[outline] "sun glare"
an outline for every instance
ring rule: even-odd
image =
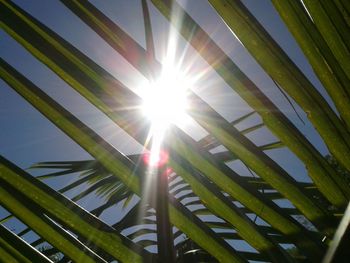
[[[165,66],[159,78],[142,87],[142,96],[143,100],[142,111],[144,115],[151,123],[151,128],[149,136],[152,140],[152,145],[148,162],[148,165],[155,166],[159,165],[159,162],[162,162],[162,154],[161,145],[167,129],[172,124],[183,127],[188,119],[186,112],[188,105],[186,95],[187,91],[191,86],[191,82],[189,78],[186,78],[185,74],[173,66]]]
[[[144,89],[143,104],[142,110],[145,117],[149,119],[152,125],[152,130],[166,130],[170,124],[173,124],[181,126],[186,119],[185,114],[188,105],[187,104],[186,92],[190,84],[189,80],[179,71],[173,68],[171,69],[165,69],[157,80],[151,83]]]

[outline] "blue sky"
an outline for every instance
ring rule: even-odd
[[[21,167],[26,168],[35,163],[43,161],[76,160],[92,159],[89,155],[27,103],[0,79],[0,154]],[[123,153],[128,154],[142,151],[142,147],[104,116],[45,66],[39,62],[2,30],[0,30],[0,56],[101,135]],[[15,0],[17,4],[81,50],[87,55],[102,66],[131,89],[137,90],[144,79],[140,74],[98,36],[57,0]],[[310,141],[325,155],[327,150],[317,134],[296,105],[306,125],[298,119],[290,106],[268,77],[246,51],[206,1],[198,0],[184,1],[180,1],[188,12],[234,61],[285,113]],[[300,50],[273,8],[269,0],[243,0],[244,3],[314,84],[326,97],[325,92],[306,61]],[[250,111],[249,107],[211,70],[193,89],[197,93],[227,119],[231,121]],[[145,45],[141,5],[140,0],[98,1],[90,1],[118,24],[143,46]],[[162,59],[166,50],[170,26],[154,7],[150,5],[151,15],[158,59]],[[298,180],[307,181],[306,170],[294,155],[285,149],[279,149],[267,153]],[[179,50],[185,50],[185,64],[193,64],[193,70],[198,72],[209,66],[179,37]],[[248,135],[251,140],[258,144],[274,141],[274,136],[264,127],[263,129]],[[187,131],[197,139],[206,134],[198,128]],[[244,166],[237,162],[231,167],[246,174]],[[260,119],[256,117],[247,123],[248,125]]]

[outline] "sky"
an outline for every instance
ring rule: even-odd
[[[24,169],[35,163],[45,161],[76,160],[92,159],[90,155],[46,119],[0,79],[0,154]],[[6,61],[93,129],[120,151],[126,154],[141,152],[142,147],[91,105],[57,76],[37,60],[2,30],[0,30],[0,57]],[[130,65],[96,34],[57,0],[16,0],[14,2],[78,48],[131,89],[138,93],[145,78]],[[195,20],[272,101],[278,105],[282,110],[301,131],[319,150],[323,154],[327,154],[327,149],[298,106],[294,105],[306,124],[301,122],[273,83],[226,26],[210,5],[203,0],[178,1]],[[269,0],[244,0],[243,2],[257,18],[322,94],[329,100],[323,89],[296,43],[274,9]],[[193,91],[203,98],[225,118],[231,121],[252,110],[211,70],[193,87]],[[134,38],[141,45],[145,48],[145,40],[141,4],[140,0],[109,0],[101,1],[95,0],[91,2]],[[151,17],[158,59],[162,60],[165,55],[171,27],[165,18],[150,4]],[[275,160],[295,178],[302,181],[309,181],[303,164],[286,148],[267,152],[269,156]],[[177,35],[179,51],[184,53],[184,67],[190,66],[193,74],[208,69],[208,65],[201,58],[181,37]],[[259,145],[277,140],[265,127],[248,135],[250,139]],[[185,131],[197,140],[206,135],[205,131],[194,124]],[[240,162],[229,164],[234,170],[247,174],[246,169]],[[255,116],[239,128],[258,122],[259,118]],[[39,172],[30,170],[34,175]]]

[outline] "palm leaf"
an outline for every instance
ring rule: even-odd
[[[241,234],[248,238],[249,238],[250,242],[262,249],[264,245],[260,246],[260,243],[256,243],[256,238],[252,238],[255,236],[248,233],[256,231],[257,235],[262,237],[261,242],[265,239],[264,234],[259,232],[258,230],[254,230],[254,225],[246,225],[245,220],[239,221],[241,223],[236,223],[239,222],[233,219],[241,218],[243,216],[238,214],[233,207],[228,210],[227,207],[228,203],[225,204],[224,202],[218,203],[217,199],[213,199],[211,198],[213,194],[213,190],[209,190],[200,183],[199,185],[197,179],[193,180],[194,178],[180,166],[172,161],[168,163],[184,177],[185,172],[188,179],[192,180],[192,187],[195,192],[200,192],[201,198],[206,200],[207,205],[210,205],[213,210],[220,213],[220,216],[224,218],[230,218],[229,220],[238,227],[242,230]],[[87,65],[92,65],[92,61],[84,63],[77,59],[82,57],[81,53],[78,58],[68,51],[74,48],[71,47],[67,50],[67,42],[65,46],[60,46],[59,48],[66,56],[70,58],[73,63],[79,67],[79,69],[84,70],[88,74],[95,80],[95,84],[100,84],[102,80],[100,80],[96,83],[96,79],[100,77],[90,69],[86,69]],[[134,102],[139,100],[132,99],[132,95],[129,91],[129,94],[124,94],[128,97],[124,99],[119,98],[120,101],[132,101]],[[55,43],[56,48],[58,44],[58,41],[49,37],[53,35],[53,32],[47,31],[51,33],[45,36],[50,38],[50,42]],[[45,28],[37,22],[32,22],[35,20],[31,19],[28,25],[35,24],[34,28],[39,26],[39,24],[41,28]],[[97,101],[95,96],[91,94],[88,94],[84,93],[87,97],[92,98],[92,103]],[[111,110],[107,110],[108,107],[106,105],[101,108],[106,114],[111,113]],[[106,89],[110,89],[109,85],[103,85],[102,88]],[[62,58],[60,55],[60,59],[55,63],[62,63]],[[74,87],[77,82],[72,83],[71,80],[69,83]],[[45,35],[42,30],[35,31]],[[265,240],[265,247],[270,241]],[[101,106],[101,100],[98,99],[100,102],[97,102],[99,106]],[[67,71],[67,74],[72,74],[72,71]],[[132,135],[138,138],[134,131]],[[85,85],[83,88],[80,83],[78,86],[85,89]],[[63,70],[68,70],[68,67],[64,67]],[[270,254],[274,257],[275,252]],[[77,50],[73,53],[79,54]],[[118,167],[118,173],[122,173],[121,172]],[[65,78],[67,75],[60,75]],[[119,88],[123,87],[119,83]],[[249,226],[248,228],[245,228],[244,225]],[[131,129],[129,123],[127,126]],[[109,166],[111,166],[110,162],[108,160]],[[97,65],[93,66],[97,69]],[[107,159],[103,160],[107,163]],[[97,70],[102,72],[102,69]],[[102,75],[104,76],[108,74],[107,73]],[[188,153],[185,153],[188,158]],[[27,15],[28,19],[31,17]],[[196,153],[192,151],[193,155]],[[270,248],[270,245],[266,246]],[[51,65],[55,68],[56,66]],[[123,94],[127,91],[125,90]],[[116,108],[115,106],[111,108]],[[124,176],[126,174],[124,171]],[[237,224],[242,224],[238,226]],[[115,113],[114,118],[115,120]],[[32,32],[34,34],[36,33]],[[108,102],[111,103],[111,101]],[[231,213],[231,215],[228,214]]]
[[[29,262],[27,263],[36,262],[52,262],[46,257],[40,253],[20,238],[18,237],[5,227],[2,225],[0,225],[0,243],[1,247],[8,251],[11,255],[19,261],[22,262]],[[2,254],[0,251],[0,259]]]
[[[114,48],[124,56],[132,64],[147,76],[147,71],[142,70],[145,68],[142,64],[143,59],[135,61],[132,51],[137,50],[138,54],[142,54],[142,48],[130,39],[118,26],[114,24],[100,12],[96,10],[93,6],[85,2],[75,1],[76,2],[68,1],[63,1],[66,5],[80,17],[98,33]],[[232,182],[226,180],[224,183],[223,179],[227,171],[226,169],[224,173],[215,168],[215,172],[209,172],[207,168],[208,164],[202,158],[202,161],[198,163],[199,157],[195,161],[191,161],[194,159],[189,157],[187,147],[182,143],[183,149],[180,154],[186,155],[186,159],[190,160],[192,165],[194,165],[226,191],[233,194],[243,203],[247,204],[247,200],[251,200],[252,196],[244,198],[242,192],[237,192],[237,185],[232,184]],[[182,134],[181,131],[177,131],[175,136],[168,139],[176,146],[180,143],[176,137],[186,137],[186,145],[188,144],[190,139]],[[195,153],[192,149],[191,151],[191,157],[196,156],[196,152],[199,151],[197,146]],[[257,212],[261,210],[261,205],[251,209]],[[106,27],[100,25],[107,25],[113,28],[113,31],[110,30],[106,31]],[[131,47],[129,53],[125,48],[126,44]],[[272,222],[273,221],[269,220],[270,223],[275,224],[277,220]],[[216,179],[212,177],[215,175],[219,175]],[[280,225],[285,228],[285,223]],[[195,98],[202,102],[198,97]],[[200,151],[202,155],[204,151]],[[266,215],[270,215],[270,213],[266,213]],[[118,39],[118,42],[113,40]],[[311,210],[314,211],[314,206]],[[218,117],[221,121],[222,118]],[[99,20],[97,24],[96,20]],[[142,58],[147,56],[141,56]],[[286,229],[282,230],[286,232]],[[177,171],[179,174],[183,175]]]
[[[31,211],[37,211],[38,207],[29,202],[25,200],[21,194],[12,188],[7,188],[12,191],[10,193],[2,188],[0,189],[0,193],[3,200],[2,205],[6,207],[10,211],[14,214],[38,233],[51,243],[60,249],[64,253],[73,259],[79,260],[77,259],[84,258],[88,262],[105,262],[97,256],[92,253],[83,254],[82,251],[89,251],[89,249],[76,240],[70,235],[65,233],[62,229],[52,228],[52,225],[49,220],[44,218],[36,213]],[[6,185],[3,181],[1,185]],[[12,196],[15,192],[16,197]]]
[[[313,219],[315,222],[319,222],[323,220],[321,219],[323,216],[320,217],[320,213],[318,216],[314,208],[315,208],[314,204],[310,203],[310,199],[309,201],[306,201],[306,203],[309,202],[309,209],[307,211],[311,212],[309,213],[314,213],[314,215],[309,215],[310,218],[315,218]],[[120,37],[119,38],[118,38],[120,42],[120,39],[124,39]],[[334,196],[334,192],[332,192],[332,196]],[[191,153],[194,154],[193,150]],[[170,140],[170,139],[168,140],[173,141],[172,139]],[[182,151],[183,155],[184,154],[183,152],[185,151]],[[218,127],[217,125],[214,127]],[[188,158],[188,156],[185,157]],[[194,164],[193,161],[192,164]],[[202,167],[204,167],[203,164]],[[287,188],[286,186],[285,190]],[[327,188],[328,190],[330,189],[328,188]],[[325,220],[329,221],[326,219],[325,219]],[[178,140],[177,143],[178,145]],[[304,211],[305,213],[305,208]],[[218,117],[217,115],[216,117]],[[174,166],[173,164],[172,166]],[[282,185],[284,185],[283,183]],[[337,193],[339,193],[338,191]],[[312,206],[312,210],[311,208]],[[317,217],[317,221],[316,219]],[[84,10],[85,12],[85,9]],[[177,135],[178,137],[178,134]],[[198,166],[198,163],[197,164]],[[289,196],[290,198],[290,195]],[[299,203],[300,205],[300,202]]]
[[[331,152],[334,152],[342,162],[348,162],[345,157],[350,150],[348,142],[349,135],[342,123],[318,91],[289,58],[272,38],[249,12],[240,1],[230,2],[223,0],[212,0],[211,3],[225,21],[228,26],[233,30],[243,44],[257,60],[267,73],[308,113],[308,117],[319,132],[328,146]],[[348,96],[342,98],[341,105],[345,105],[340,108],[344,118],[348,116],[350,101]],[[344,141],[335,140],[335,134],[342,134]],[[338,97],[345,94],[340,93]],[[330,25],[326,20],[325,24]]]
[[[143,236],[151,233],[156,234],[156,230],[148,228],[149,224],[155,224],[155,221],[151,220],[144,220],[148,217],[156,214],[145,205],[141,211],[141,203],[139,202],[124,216],[122,220],[113,226],[121,231],[138,226],[138,230],[135,231],[128,235],[128,237],[133,239],[137,237],[143,237],[139,244],[146,245],[144,246],[151,244],[148,242],[154,243],[151,236]],[[169,187],[171,193],[176,196],[185,190],[186,194],[179,196],[178,200],[183,203],[183,199],[188,199],[193,200],[184,204],[197,216],[206,215],[213,215],[192,192],[188,184],[187,184],[175,174],[174,174],[171,179],[177,183],[171,183]],[[72,162],[72,165],[69,165],[69,162],[45,162],[34,166],[46,168],[52,166],[55,170],[59,167],[64,167],[68,173],[76,162]],[[81,161],[79,172],[83,174],[92,167],[97,171],[103,171],[103,167],[95,161]],[[217,234],[226,239],[242,239],[236,234],[232,234],[232,227],[226,223],[218,228],[228,230],[225,232],[221,232]],[[105,209],[117,203],[114,198],[108,197],[105,204],[98,208],[94,209],[93,214],[97,209],[99,214]],[[275,235],[272,238],[280,243],[289,243],[290,241],[288,237],[274,234],[275,232],[271,232]],[[276,198],[282,198],[278,193],[265,193],[264,195],[270,198],[275,198],[273,195],[276,195]],[[288,211],[287,214],[300,215],[297,209],[283,209]],[[245,208],[239,208],[244,213],[250,213],[252,212]],[[134,155],[131,159],[137,159],[141,157]],[[144,219],[139,217],[139,214],[144,215]],[[123,199],[122,195],[118,200]],[[177,232],[178,236],[182,232]],[[267,231],[270,233],[271,229]],[[265,188],[269,188],[266,185]]]
[[[328,173],[337,181],[337,177],[324,159],[317,151],[283,114],[279,110],[270,100],[267,96],[262,93],[254,84],[232,61],[182,8],[176,3],[172,1],[152,1],[161,12],[170,20],[183,36],[198,52],[217,72],[225,81],[234,90],[254,109],[259,113],[267,127],[307,165],[310,176],[331,202],[336,203],[342,207],[346,204],[346,197],[340,193],[339,187],[343,188],[344,184],[339,183],[338,185],[329,178]],[[171,15],[171,11],[182,14],[183,23],[179,24],[172,20]],[[336,198],[333,194],[336,192],[341,194]],[[215,128],[219,129],[217,124],[209,127]],[[350,189],[345,189],[347,194]],[[204,48],[202,43],[206,43]],[[346,143],[340,147],[345,147]],[[331,187],[334,190],[330,191]],[[327,181],[328,183],[322,184]]]
[[[38,181],[3,158],[1,158],[1,166],[0,164],[2,185],[6,182],[7,188],[11,188],[15,193],[19,189],[27,189],[24,193],[27,198],[35,201],[38,208],[32,211],[40,211],[42,208],[47,213],[78,233],[103,249],[110,254],[122,260],[143,262],[141,255],[147,256],[147,253],[136,246],[126,239],[119,235],[109,227],[70,201],[48,187],[44,184]],[[8,192],[2,189],[5,196],[2,200],[13,200],[8,197]],[[39,220],[32,219],[33,222],[44,222],[43,219]],[[22,205],[18,212],[23,211],[26,206]],[[70,242],[60,242],[64,245],[70,245]],[[25,216],[20,216],[21,220],[24,220]],[[110,234],[105,234],[107,228]],[[79,249],[79,256],[81,257],[81,250]],[[14,206],[7,205],[12,209]],[[31,211],[25,208],[26,212]],[[79,218],[80,214],[84,219]],[[115,248],[120,245],[120,249]],[[18,196],[24,195],[18,193]],[[109,240],[109,242],[104,241]]]
[[[154,244],[153,240],[143,236],[151,233],[156,234],[156,229],[150,229],[145,225],[143,224],[143,220],[139,218],[138,214],[144,214],[144,218],[154,214],[150,209],[148,213],[140,210],[140,203],[133,207],[120,222],[115,224],[115,227],[121,231],[137,225],[140,226],[138,230],[128,235],[129,238],[133,239],[137,237],[142,237],[142,241],[137,243],[147,246],[150,242]],[[197,215],[213,215],[209,210],[202,205],[201,201],[197,197],[196,200],[192,200],[192,202],[186,203],[186,207],[193,206],[198,207],[191,211]],[[77,162],[72,162],[71,166],[68,162],[57,162],[53,165],[56,162],[47,162],[34,165],[37,167],[54,167],[52,168],[64,167],[68,174],[71,170],[71,167]],[[170,192],[174,195],[182,191],[186,191],[190,190],[189,185],[180,180],[172,179],[179,182],[170,185]],[[103,167],[94,161],[82,161],[80,166],[79,173],[83,173],[92,167],[98,171],[103,171]],[[218,233],[218,235],[226,239],[241,239],[237,234],[232,233],[232,229],[229,224],[225,223],[225,227],[220,227],[221,229],[225,229],[228,231]],[[286,243],[290,242],[286,237],[278,235],[279,236],[274,235],[273,239],[279,242]],[[179,201],[193,196],[192,192],[190,192],[181,196]],[[250,213],[248,209],[241,208],[240,210],[245,213]],[[292,209],[291,212],[298,215],[298,210]],[[118,203],[113,200],[110,204],[111,205]],[[108,205],[110,200],[110,196],[106,200]],[[178,178],[175,174],[173,177]],[[153,222],[151,220],[148,224]],[[179,235],[182,232],[178,232]]]
[[[3,78],[27,99],[39,109],[45,113],[46,117],[58,126],[63,129],[66,133],[80,144],[84,145],[85,149],[104,165],[104,167],[122,179],[126,186],[130,187],[135,193],[140,193],[138,178],[133,175],[133,169],[129,160],[109,145],[95,133],[79,121],[31,83],[13,70],[9,65],[3,64]],[[175,203],[171,203],[170,212],[170,218],[176,225],[180,225],[182,230],[190,236],[193,230],[194,239],[202,238],[199,234],[206,236],[211,231],[202,229],[198,221],[196,225],[190,215],[182,210],[181,206]],[[212,235],[198,241],[198,243],[203,243],[204,239],[206,243],[201,246],[212,250],[216,243],[217,249],[214,254],[222,253],[217,256],[220,258],[227,253],[232,256],[232,250],[226,245],[222,246],[222,242],[217,240]],[[5,68],[10,71],[13,75],[6,75]],[[208,240],[214,240],[212,246],[208,246]],[[185,224],[181,223],[182,219],[188,222]],[[42,99],[37,101],[40,96]],[[69,116],[68,118],[64,116]]]
[[[316,4],[309,0],[272,2],[296,39],[333,101],[339,116],[332,109],[326,101],[257,20],[240,1],[213,0],[209,1],[234,34],[263,68],[294,109],[293,100],[302,108],[331,152],[332,157],[324,157],[276,106],[236,65],[177,2],[151,0],[158,9],[218,74],[253,110],[230,123],[196,94],[188,91],[192,107],[187,113],[208,132],[207,136],[198,142],[177,127],[171,128],[164,146],[169,152],[169,217],[174,226],[174,243],[179,253],[183,253],[182,238],[187,237],[222,262],[245,262],[249,260],[283,262],[311,261],[320,262],[342,212],[350,197],[348,179],[350,144],[350,117],[349,62],[343,59],[350,56],[349,32],[350,8],[346,1],[338,0],[331,2],[323,0]],[[117,260],[128,262],[152,262],[158,259],[144,248],[150,249],[159,244],[154,238],[156,234],[155,188],[151,190],[154,197],[145,200],[142,186],[146,170],[139,155],[126,156],[113,147],[0,58],[0,75],[5,82],[95,159],[90,161],[44,162],[30,167],[53,170],[34,178],[4,158],[0,157],[0,204],[12,214],[2,218],[0,222],[21,220],[27,227],[16,234],[0,226],[0,261],[43,261],[36,249],[46,248],[47,255],[60,254],[60,262],[103,262]],[[142,99],[101,67],[50,29],[10,1],[0,0],[0,26],[14,39],[138,142],[149,148],[148,141],[150,124],[138,113]],[[76,0],[70,1],[60,1],[99,35],[137,70],[152,82],[160,73],[163,67],[156,59],[150,11],[146,0],[141,0],[146,48],[142,47],[116,24],[87,1]],[[285,147],[293,152],[306,166],[313,183],[298,182],[264,152]],[[116,205],[128,210],[121,220],[107,225],[97,217]],[[256,146],[249,138],[252,132],[259,133],[265,126],[277,136],[277,141]],[[99,196],[101,204],[89,212],[82,209],[75,203],[90,195]],[[64,177],[73,176],[75,180],[55,191],[43,183],[47,179],[59,181]],[[248,171],[233,172],[228,163],[236,160],[243,163]],[[21,239],[25,234],[40,236],[28,245]],[[246,242],[258,252],[241,251],[241,242]],[[247,125],[256,112],[264,122]],[[174,20],[173,11],[181,15],[181,24]],[[71,201],[59,193],[72,194]]]
[[[346,75],[350,78],[350,65],[349,61],[350,55],[349,51],[350,49],[350,39],[349,35],[350,31],[348,27],[342,17],[340,13],[333,2],[321,1],[320,5],[316,5],[312,1],[306,0],[304,3],[313,20],[314,23],[317,28],[332,51],[339,64],[340,64]]]
[[[346,83],[348,83],[349,79],[344,72],[332,53],[332,52],[314,24],[310,19],[303,6],[298,1],[285,1],[281,3],[277,1],[273,1],[274,5],[291,32],[302,48],[312,67],[334,102],[343,119],[349,128],[349,111],[345,112],[349,104],[349,91]],[[296,16],[292,15],[286,16],[286,11],[290,14],[299,14]]]

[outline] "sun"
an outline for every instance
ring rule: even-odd
[[[188,120],[186,113],[188,107],[187,92],[191,87],[191,81],[178,67],[170,66],[163,67],[163,69],[159,77],[155,80],[142,87],[142,93],[141,95],[143,99],[142,110],[142,114],[150,121],[151,125],[148,137],[152,139],[152,145],[147,163],[151,166],[158,166],[162,161],[162,144],[166,131],[172,124],[183,128]]]
[[[172,124],[182,126],[186,120],[186,110],[188,109],[187,92],[191,85],[190,80],[179,70],[175,67],[168,67],[163,70],[159,78],[152,82],[149,82],[143,90],[143,100],[142,111],[144,116],[151,122],[152,128],[154,130],[165,132],[166,129]]]

